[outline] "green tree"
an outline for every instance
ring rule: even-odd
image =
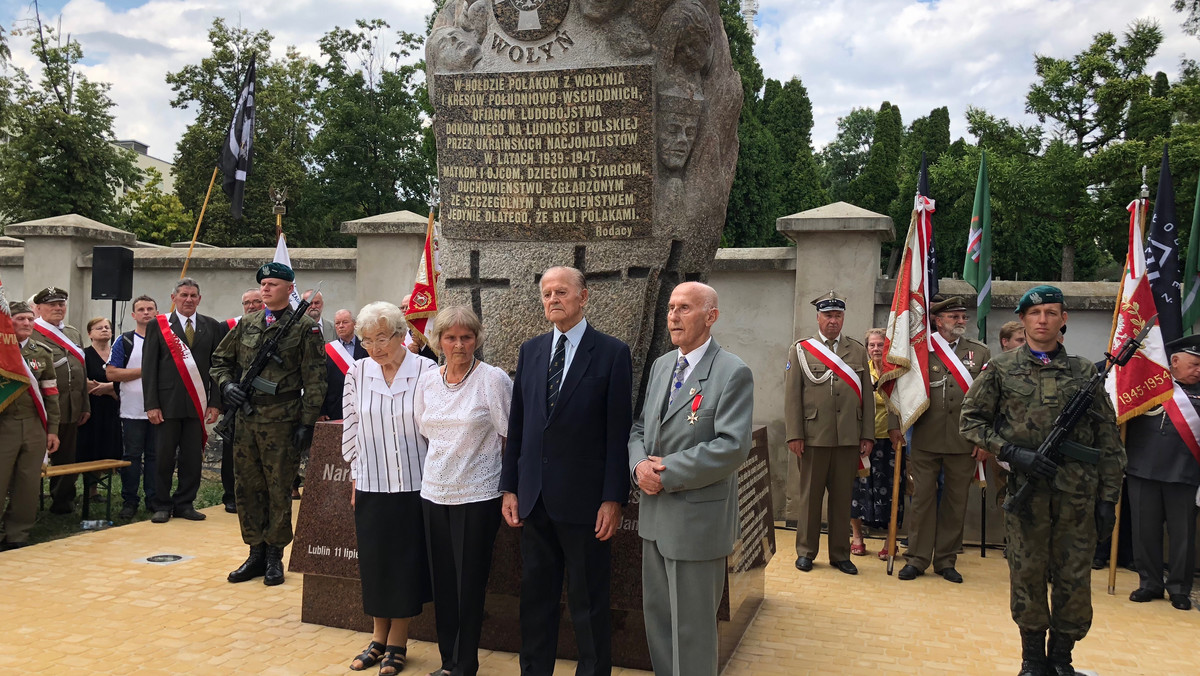
[[[114,102],[108,97],[109,84],[91,81],[76,68],[84,57],[81,45],[68,37],[65,41],[51,28],[42,25],[40,17],[24,32],[32,38],[31,51],[42,67],[36,82],[23,68],[15,67],[0,79],[0,124],[9,139],[0,145],[0,213],[8,223],[74,213],[102,222],[112,222],[120,187],[136,184],[140,176],[131,155],[112,144]]]
[[[1128,140],[1150,141],[1156,138],[1169,136],[1173,117],[1173,102],[1171,98],[1171,89],[1167,75],[1161,71],[1156,73],[1148,91],[1138,95],[1130,102],[1125,137]]]
[[[318,203],[324,207],[319,219],[333,226],[343,221],[404,209],[419,211],[428,207],[428,178],[435,174],[434,156],[426,150],[421,122],[423,87],[416,82],[419,64],[405,64],[406,58],[421,44],[417,35],[401,31],[392,38],[386,22],[379,20],[357,21],[353,29],[335,28],[319,40],[324,62],[314,68],[321,88],[316,96],[319,128],[313,142]]]
[[[775,93],[766,108],[765,123],[780,149],[782,160],[780,188],[780,205],[784,214],[790,214],[822,206],[829,200],[822,184],[820,171],[811,146],[811,132],[813,124],[812,106],[806,89],[799,78],[793,77]],[[768,90],[773,89],[768,80]]]
[[[903,136],[897,170],[898,193],[886,212],[892,217],[897,236],[893,242],[885,244],[884,249],[889,257],[888,271],[891,275],[899,261],[899,253],[907,236],[922,157],[926,158],[927,166],[933,167],[950,147],[950,121],[948,107],[933,109],[928,116],[914,119]],[[965,228],[969,228],[969,219],[961,222],[951,219],[945,207],[949,202],[960,199],[967,194],[973,199],[974,183],[963,187],[968,193],[949,192],[948,187],[931,178],[929,196],[935,200],[937,214],[934,220],[935,245],[940,260],[961,260],[950,257],[956,250],[952,244],[959,239],[965,240]]]
[[[148,167],[145,171],[145,183],[132,188],[119,198],[114,226],[134,233],[138,240],[167,246],[174,242],[191,240],[196,219],[182,204],[176,195],[162,191],[163,175],[156,169]]]
[[[850,203],[880,214],[886,214],[892,202],[898,195],[898,176],[902,139],[902,122],[899,108],[885,101],[877,113],[871,147],[867,163],[860,174],[848,185],[846,198]]]
[[[311,158],[311,135],[314,122],[313,103],[316,88],[311,62],[289,48],[282,59],[270,60],[272,37],[268,31],[229,27],[222,18],[215,19],[207,34],[213,51],[198,64],[190,64],[165,77],[176,97],[170,103],[175,108],[196,110],[196,118],[185,131],[177,147],[175,160],[176,192],[186,209],[198,213],[225,140],[251,54],[257,54],[256,115],[253,167],[246,186],[243,222],[232,221],[228,200],[219,186],[213,189],[201,235],[203,241],[222,246],[267,246],[275,242],[272,188],[287,189],[292,210],[283,223],[292,247],[321,242],[326,227],[306,216],[314,211],[308,168]]]
[[[819,160],[828,188],[829,196],[832,201],[842,201],[846,199],[849,184],[863,171],[869,158],[875,128],[876,112],[868,108],[853,108],[847,115],[837,120],[838,133],[833,141],[826,145],[819,154]]]

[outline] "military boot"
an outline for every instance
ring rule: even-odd
[[[284,583],[284,571],[282,563],[283,548],[269,545],[266,546],[264,584],[268,586],[278,585]]]
[[[1022,649],[1022,665],[1018,676],[1050,676],[1047,671],[1046,642],[1046,632],[1032,631],[1021,631]]]
[[[1048,660],[1050,669],[1049,673],[1055,676],[1075,676],[1077,672],[1072,668],[1072,651],[1075,641],[1051,630],[1049,635],[1048,654]]]
[[[230,583],[238,583],[247,581],[255,577],[263,576],[266,569],[266,546],[264,542],[259,544],[250,546],[249,551],[249,555],[245,562],[237,569],[229,573],[227,578]]]

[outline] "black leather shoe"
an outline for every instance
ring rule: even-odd
[[[73,503],[70,502],[66,503],[52,503],[49,510],[52,514],[61,515],[71,514],[75,511]]]
[[[227,513],[236,514],[237,512],[236,503],[225,503],[224,508]]]
[[[282,556],[283,548],[266,545],[265,560],[264,585],[271,586],[282,584],[284,581],[284,570],[282,564]]]
[[[165,523],[169,521],[171,517],[170,512],[166,511],[155,511],[150,519],[154,523]]]
[[[902,567],[897,576],[901,580],[912,580],[924,574],[925,572],[910,564],[907,564]]]
[[[795,566],[796,568],[804,572],[808,572],[812,570],[813,566],[813,562],[811,558],[802,556],[796,559]]]
[[[1130,602],[1143,603],[1163,598],[1164,594],[1163,590],[1154,591],[1149,589],[1139,587],[1132,592],[1129,597]]]
[[[1108,567],[1108,561],[1104,559],[1097,557],[1092,559],[1091,568],[1094,570],[1100,570]]]
[[[962,575],[953,567],[949,567],[937,572],[939,573],[944,579],[953,583],[957,583],[961,584],[963,581]]]
[[[1173,607],[1180,610],[1190,610],[1192,606],[1190,598],[1184,594],[1170,594],[1170,600]]]
[[[266,549],[266,544],[258,544],[250,547],[249,551],[249,555],[245,562],[238,568],[228,574],[227,579],[230,583],[240,583],[264,575],[266,568],[266,561],[265,557]]]
[[[841,572],[850,575],[858,575],[858,568],[849,560],[840,561],[831,563],[832,566]]]
[[[124,505],[118,514],[118,518],[123,519],[132,519],[136,515],[137,509],[137,505]]]
[[[194,521],[201,521],[206,519],[206,515],[198,511],[191,507],[184,509],[175,511],[174,516],[176,517]]]

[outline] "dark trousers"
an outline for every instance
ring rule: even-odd
[[[494,544],[501,518],[501,497],[489,500],[456,505],[441,505],[422,499],[429,565],[432,576],[437,635],[442,669],[456,676],[476,676],[479,667],[478,650],[484,613],[484,603]]]
[[[156,486],[153,510],[158,511],[178,512],[192,507],[200,485],[202,461],[202,446],[203,422],[198,418],[167,418],[156,428],[157,446]],[[178,482],[174,496],[171,492],[172,478],[178,465]]]
[[[593,525],[571,524],[551,520],[540,498],[525,521],[521,534],[521,548],[523,565],[520,608],[521,642],[520,661],[522,676],[550,676],[554,670],[561,612],[559,607],[565,571],[567,585],[567,597],[579,654],[576,676],[609,676],[612,669],[610,599],[611,540],[602,542],[596,539]]]
[[[223,440],[221,442],[222,455],[221,460],[221,478],[223,490],[222,503],[226,505],[236,504],[235,493],[235,486],[233,452],[233,443]]]
[[[156,471],[157,462],[156,429],[147,419],[122,419],[123,460],[130,462],[130,466],[120,469],[123,505],[136,507],[138,503],[139,483],[143,485],[147,510],[153,510],[157,484]]]
[[[1132,524],[1134,560],[1139,574],[1141,588],[1160,593],[1163,589],[1163,527],[1165,523],[1169,546],[1168,568],[1165,587],[1168,594],[1191,594],[1195,561],[1196,513],[1195,499],[1197,487],[1184,484],[1155,481],[1128,475],[1129,495],[1133,517]]]
[[[58,430],[60,444],[58,450],[50,456],[52,465],[62,465],[76,462],[76,448],[78,425],[74,423],[65,424],[60,422]],[[76,495],[76,474],[51,478],[49,487],[53,505],[62,506],[68,506],[72,504]]]

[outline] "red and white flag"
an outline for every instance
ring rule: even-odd
[[[902,431],[907,431],[928,407],[930,400],[928,369],[930,346],[930,322],[927,272],[932,241],[932,226],[930,216],[935,210],[935,201],[918,194],[915,202],[903,256],[900,266],[887,327],[883,365],[878,387],[890,410],[898,415]]]
[[[40,394],[35,384],[36,381],[22,355],[20,345],[16,338],[8,304],[0,283],[0,411],[2,411],[19,397],[29,387],[36,404],[40,404]],[[38,409],[44,424],[45,420],[44,409],[39,406]]]
[[[1105,388],[1114,405],[1119,425],[1159,405],[1171,400],[1174,382],[1169,371],[1169,362],[1160,328],[1156,323],[1151,329],[1140,348],[1125,366],[1114,367],[1106,379]],[[1127,209],[1131,212],[1127,260],[1116,308],[1110,342],[1110,353],[1114,354],[1126,340],[1140,332],[1156,313],[1156,306],[1147,273],[1143,236],[1145,209],[1145,199],[1139,199],[1131,203]],[[1186,426],[1179,430],[1186,440],[1192,433]]]
[[[405,316],[411,328],[422,335],[428,344],[427,321],[438,313],[438,305],[437,281],[441,271],[438,254],[439,235],[432,208],[427,229],[427,235],[408,309]]]

